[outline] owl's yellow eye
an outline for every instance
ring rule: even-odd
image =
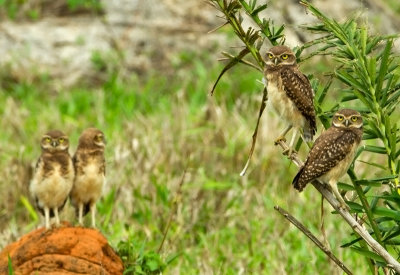
[[[358,119],[358,117],[354,116],[350,118],[352,119],[351,120],[354,122],[356,122]]]
[[[284,60],[288,59],[288,54],[284,54],[280,57]]]
[[[63,138],[59,138],[59,143],[61,144],[65,142],[65,139]]]
[[[268,55],[269,59],[272,59],[274,57],[273,54],[269,53]]]
[[[340,121],[341,121],[345,118],[341,115],[340,115],[336,117],[338,118],[337,119]]]
[[[95,139],[97,139],[95,140],[99,142],[103,140],[103,136],[99,135],[98,136],[97,135]]]
[[[48,137],[46,137],[45,140],[46,143],[50,143],[51,141],[52,140]]]

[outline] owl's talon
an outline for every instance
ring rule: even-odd
[[[274,145],[279,145],[279,144],[281,141],[286,142],[286,138],[283,136],[279,136],[278,138],[274,140]]]
[[[284,150],[282,154],[286,156],[290,159],[293,159],[294,154],[297,153],[294,149],[293,151],[293,148],[289,148],[289,149]]]

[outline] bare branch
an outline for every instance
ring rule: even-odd
[[[327,247],[323,244],[299,221],[285,210],[278,206],[274,206],[275,211],[276,210],[284,217],[301,231],[315,244],[331,259],[347,274],[353,274]]]

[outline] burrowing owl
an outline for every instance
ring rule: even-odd
[[[71,203],[75,206],[79,224],[83,226],[83,216],[87,214],[90,210],[92,217],[92,227],[95,227],[95,223],[96,201],[100,198],[105,181],[105,164],[104,151],[106,143],[103,132],[95,128],[89,128],[84,130],[79,139],[79,143],[73,159],[75,170],[75,178],[73,187],[70,195]]]
[[[295,177],[292,183],[297,190],[302,191],[307,183],[315,179],[319,179],[324,182],[329,184],[342,207],[347,207],[337,188],[337,182],[339,178],[345,174],[353,161],[356,150],[361,141],[363,132],[363,123],[362,118],[359,112],[349,109],[342,109],[335,113],[332,122],[332,126],[318,137],[315,142],[308,155],[306,162]]]
[[[289,47],[279,45],[273,47],[266,53],[264,73],[266,80],[266,86],[270,103],[278,114],[290,124],[276,140],[282,139],[291,128],[294,127],[293,135],[289,147],[289,156],[291,155],[297,135],[300,129],[303,129],[303,136],[306,141],[311,141],[316,131],[316,117],[313,102],[314,93],[307,77],[299,71],[296,61],[296,57]]]
[[[69,139],[64,133],[58,130],[52,130],[45,134],[41,140],[41,145],[42,153],[37,163],[34,175],[30,185],[30,191],[34,199],[39,210],[45,217],[46,228],[50,229],[50,217],[56,216],[55,217],[57,227],[60,223],[59,216],[59,212],[65,204],[73,184],[74,174],[74,170],[72,160],[68,152],[69,144]]]

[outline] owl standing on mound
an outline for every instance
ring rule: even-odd
[[[316,116],[313,103],[314,93],[307,77],[299,71],[296,61],[296,57],[289,47],[280,45],[272,47],[266,54],[265,59],[264,75],[266,80],[266,86],[270,103],[275,110],[289,125],[278,138],[275,142],[283,139],[289,130],[293,127],[294,129],[292,138],[290,142],[288,156],[292,154],[294,143],[301,128],[303,132],[303,137],[305,141],[312,141],[313,137],[317,130],[316,123]]]
[[[333,118],[331,127],[320,135],[316,140],[308,155],[307,159],[303,167],[299,170],[292,183],[297,190],[302,191],[308,182],[318,179],[325,183],[328,183],[331,187],[342,208],[348,207],[338,190],[337,185],[339,178],[345,174],[353,161],[357,149],[362,139],[363,129],[363,122],[360,113],[354,110],[348,109],[343,109],[336,112]]]
[[[90,211],[91,213],[92,227],[95,227],[95,222],[96,202],[101,197],[103,188],[105,184],[105,161],[104,152],[106,141],[103,132],[95,128],[89,128],[84,130],[79,139],[79,143],[75,154],[73,160],[75,171],[75,178],[72,190],[70,195],[71,203],[75,207],[78,218],[79,224],[83,226],[83,217]]]
[[[69,139],[64,133],[58,130],[52,130],[45,134],[41,140],[41,145],[42,153],[36,165],[34,176],[30,184],[30,192],[35,201],[36,205],[39,210],[45,217],[45,225],[48,230],[50,227],[50,217],[55,217],[56,225],[58,227],[60,223],[59,216],[59,211],[61,211],[65,204],[73,184],[74,172],[73,163],[68,151],[69,147]]]

